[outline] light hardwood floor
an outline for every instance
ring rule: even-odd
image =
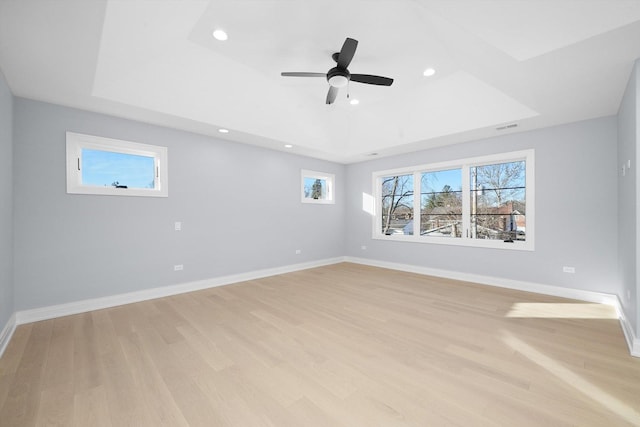
[[[19,326],[0,362],[0,426],[12,426],[299,426],[598,426],[640,425],[640,359],[630,357],[619,324],[606,307],[539,295],[345,263],[171,297]]]

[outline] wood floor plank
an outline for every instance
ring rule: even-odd
[[[158,371],[154,365],[151,358],[147,352],[156,350],[145,348],[137,333],[126,336],[120,337],[120,342],[130,370],[139,389],[138,393],[142,395],[144,404],[148,411],[149,417],[156,426],[178,427],[189,426],[182,413],[177,406],[171,394]]]
[[[104,384],[107,398],[108,411],[112,424],[116,426],[152,425],[152,417],[150,417],[144,404],[144,390],[136,382],[134,377],[130,371],[126,358],[122,352],[119,350],[111,353],[102,354],[98,362],[101,366],[102,374],[102,383]],[[114,346],[120,344],[114,342]]]
[[[95,327],[94,320],[94,313],[84,313],[75,316],[73,339],[73,345],[74,379],[73,383],[75,395],[81,394],[86,391],[91,390],[102,385],[101,374],[98,361],[99,353],[99,346],[98,341],[101,337]]]
[[[15,374],[19,366],[30,336],[33,324],[19,325],[16,329],[11,340],[11,345],[7,347],[0,361],[0,408],[2,408],[8,396],[11,389]]]
[[[21,326],[17,328],[0,363],[0,426],[68,425],[73,426],[277,426],[491,426],[640,426],[640,359],[629,356],[618,320],[607,318],[607,310],[590,307],[593,316],[567,316],[558,309],[590,309],[583,302],[347,263],[343,263]],[[537,314],[526,315],[527,306]]]
[[[41,394],[41,386],[45,372],[45,362],[47,357],[53,326],[53,321],[36,322],[31,329],[28,341],[18,367],[13,377],[8,395],[0,411],[0,420],[3,420],[3,426],[30,426],[36,423]]]
[[[113,427],[110,416],[107,395],[104,385],[82,390],[82,392],[74,395],[74,409],[73,420],[71,424],[74,427],[84,427],[88,426],[97,427]]]
[[[36,426],[49,427],[64,427],[69,426],[73,423],[74,409],[74,396],[72,384],[60,384],[60,385],[43,389],[40,396],[40,402],[36,419]]]
[[[155,329],[149,329],[140,333],[140,339],[154,365],[171,395],[176,406],[190,427],[201,426],[223,425],[223,418],[212,409],[211,402],[193,378],[201,376],[203,371],[202,366],[206,365],[204,359],[197,366],[191,366],[178,357],[173,347],[177,345],[184,346],[182,341],[172,344],[167,343]],[[192,362],[198,359],[192,358]]]
[[[73,344],[74,336],[74,323],[77,319],[72,316],[53,319],[53,326],[50,344],[48,347],[47,356],[43,370],[42,389],[56,388],[62,390],[61,386],[73,384],[74,378],[74,348]]]

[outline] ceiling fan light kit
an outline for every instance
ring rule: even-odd
[[[330,85],[326,100],[326,104],[331,104],[335,101],[339,88],[346,86],[351,81],[360,83],[384,86],[391,86],[393,79],[376,75],[360,74],[351,74],[347,68],[351,62],[355,53],[358,43],[356,39],[346,38],[341,50],[333,54],[332,59],[336,62],[337,66],[332,68],[326,73],[302,72],[282,72],[280,76],[291,77],[325,77]]]
[[[327,79],[330,85],[334,87],[338,88],[346,86],[350,78],[350,73],[346,70],[341,70],[337,67],[330,70],[327,74]]]

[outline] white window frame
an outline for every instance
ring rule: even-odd
[[[301,203],[322,204],[335,204],[335,175],[327,173],[302,169],[301,172]],[[304,184],[305,178],[320,179],[325,180],[326,184],[326,199],[315,199],[305,196],[305,191]]]
[[[518,250],[534,251],[535,221],[535,178],[534,149],[505,153],[423,165],[374,172],[372,181],[375,207],[372,217],[372,238],[380,240],[402,241],[429,244],[440,244]],[[425,172],[437,172],[452,169],[462,169],[462,207],[463,211],[462,220],[463,224],[462,237],[458,238],[448,237],[425,237],[418,234],[408,235],[396,234],[386,235],[382,233],[381,219],[382,177],[413,174],[414,196],[413,203],[414,221],[413,230],[420,230],[420,215],[414,214],[420,212],[421,174]],[[472,238],[470,227],[470,167],[525,160],[525,167],[526,233],[526,241],[505,242],[501,240],[481,239]]]
[[[158,146],[102,137],[70,132],[66,132],[66,166],[67,194],[115,195],[121,196],[168,197],[168,161],[167,148]],[[151,157],[153,157],[155,169],[154,188],[117,188],[113,186],[103,186],[83,185],[82,180],[82,149],[88,149]]]

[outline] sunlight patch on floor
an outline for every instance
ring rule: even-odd
[[[537,350],[531,346],[507,332],[504,332],[503,342],[516,351],[537,365],[546,370],[568,386],[573,388],[619,416],[634,425],[640,420],[640,412],[586,380],[581,376],[575,373],[550,357]]]
[[[561,318],[584,319],[619,319],[615,307],[603,304],[587,303],[514,303],[506,316],[512,318]]]

